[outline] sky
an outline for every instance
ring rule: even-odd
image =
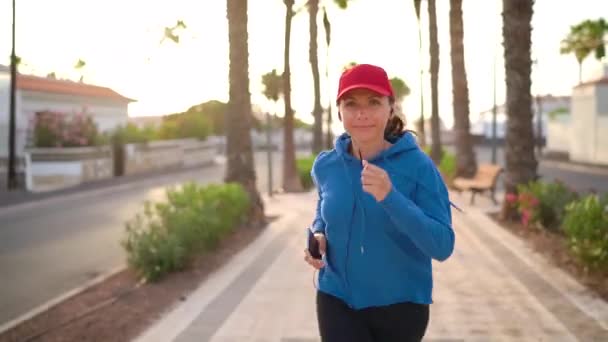
[[[210,100],[228,101],[228,32],[225,1],[163,0],[17,0],[17,54],[23,61],[22,72],[44,75],[54,71],[59,77],[77,80],[80,75],[73,67],[79,58],[87,62],[83,72],[85,82],[109,87],[137,101],[129,106],[129,116],[157,115],[183,111],[193,105]],[[426,117],[430,115],[428,39],[428,18],[425,0],[421,9],[423,52],[419,53],[418,25],[412,0],[351,0],[348,10],[340,10],[329,0],[321,0],[327,5],[332,28],[332,43],[328,52],[319,15],[319,55],[323,106],[333,103],[342,66],[350,62],[377,64],[385,68],[390,77],[401,77],[413,91],[403,104],[406,117],[413,122],[420,114],[420,68],[422,64]],[[539,61],[532,69],[532,94],[570,95],[578,80],[578,66],[573,55],[559,55],[560,42],[574,23],[608,14],[608,1],[596,0],[561,1],[537,0],[534,6],[532,41],[533,45],[532,58]],[[504,65],[502,43],[502,0],[463,0],[465,61],[470,97],[470,109],[472,120],[480,112],[491,108],[493,101],[494,65],[496,61],[496,94],[498,105],[505,100]],[[270,104],[262,95],[261,75],[275,69],[283,71],[284,8],[283,0],[249,0],[248,16],[250,90],[254,107],[282,115],[283,106]],[[292,102],[298,118],[312,123],[313,92],[311,68],[308,59],[308,15],[304,9],[293,18],[291,44]],[[449,0],[437,0],[438,33],[440,49],[439,112],[448,127],[453,123],[449,31]],[[0,64],[8,65],[11,45],[11,0],[0,0]],[[187,26],[178,45],[168,41],[160,44],[164,27],[173,25],[182,19]],[[591,57],[584,62],[583,79],[593,78],[601,64]],[[305,0],[296,0],[295,9],[302,8]],[[335,120],[335,129],[340,130],[340,123]]]

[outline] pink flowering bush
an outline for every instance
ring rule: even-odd
[[[511,193],[506,195],[506,201],[517,209],[520,216],[521,222],[526,228],[532,226],[552,230],[558,230],[565,214],[566,206],[578,198],[578,194],[560,181],[550,182],[535,181],[528,184],[518,186],[516,195]]]
[[[95,145],[98,138],[98,130],[91,116],[84,111],[71,115],[63,113],[50,111],[37,112],[33,123],[34,129],[34,145],[37,147],[71,147],[90,146]]]

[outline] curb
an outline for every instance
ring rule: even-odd
[[[20,324],[50,309],[58,304],[67,300],[104,281],[112,276],[121,272],[128,268],[124,265],[113,268],[106,272],[88,281],[84,284],[66,292],[48,301],[10,321],[1,325],[0,328],[0,335]]]
[[[539,164],[546,166],[558,168],[563,170],[570,171],[578,172],[602,176],[608,176],[608,167],[602,166],[584,165],[545,159],[541,159]]]
[[[543,255],[535,251],[525,243],[526,241],[506,230],[486,215],[491,211],[471,208],[468,215],[469,219],[488,229],[483,230],[508,249],[512,251],[515,256],[534,272],[548,283],[566,299],[596,322],[604,329],[608,330],[608,303],[596,295],[566,271],[554,265]]]

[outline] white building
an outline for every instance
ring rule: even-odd
[[[538,129],[538,119],[539,107],[541,114],[541,135],[544,139],[547,136],[546,129],[549,117],[553,115],[552,113],[564,112],[569,113],[571,100],[570,96],[554,96],[549,94],[532,98],[533,129],[536,137]],[[471,134],[481,136],[487,139],[492,139],[492,108],[479,114],[478,119],[471,122]],[[502,104],[497,107],[497,115],[496,134],[498,139],[504,139],[506,131],[506,105]]]
[[[549,122],[548,128],[547,151],[567,155],[570,160],[583,163],[608,165],[608,65],[605,65],[602,77],[577,85],[573,90],[571,111],[569,115],[554,116]]]
[[[17,138],[16,152],[18,156],[22,156],[26,144],[30,141],[31,123],[38,112],[47,111],[61,112],[66,114],[82,112],[85,108],[87,113],[91,115],[100,131],[108,131],[119,125],[126,124],[128,120],[128,105],[135,100],[126,97],[108,88],[76,82],[51,78],[28,75],[18,74],[17,78],[16,107],[16,132]],[[0,65],[0,160],[5,160],[8,155],[9,98],[10,90],[10,71],[8,67]]]

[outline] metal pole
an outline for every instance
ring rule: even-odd
[[[542,132],[542,119],[543,115],[542,104],[542,96],[538,95],[537,96],[537,140],[538,159],[542,156],[543,135]]]
[[[492,129],[491,150],[491,160],[492,164],[497,164],[497,115],[496,92],[496,51],[494,52],[493,71],[493,96],[492,119]]]
[[[266,111],[266,120],[267,126],[266,130],[267,134],[267,155],[268,177],[268,193],[269,197],[272,197],[273,188],[273,184],[272,161],[272,148],[271,129],[272,127],[270,114]]]
[[[419,44],[420,76],[420,124],[421,142],[421,146],[426,147],[426,133],[424,125],[425,125],[424,118],[424,69],[422,63],[423,54],[422,49],[422,45],[421,24],[420,17],[418,17],[418,22]]]
[[[491,160],[492,164],[497,164],[497,114],[496,91],[496,85],[497,79],[496,74],[496,70],[497,62],[496,64],[497,54],[497,42],[495,40],[493,50],[493,96],[492,119],[492,126],[491,149]],[[498,27],[495,25],[495,33],[494,37],[497,38],[499,31]],[[506,101],[505,103],[505,115],[506,113]]]
[[[15,52],[15,0],[12,0],[12,46],[10,70],[11,78],[10,92],[9,127],[8,175],[8,183],[7,185],[9,190],[16,189],[17,187],[16,160],[15,146],[16,134],[16,78],[17,60]]]

